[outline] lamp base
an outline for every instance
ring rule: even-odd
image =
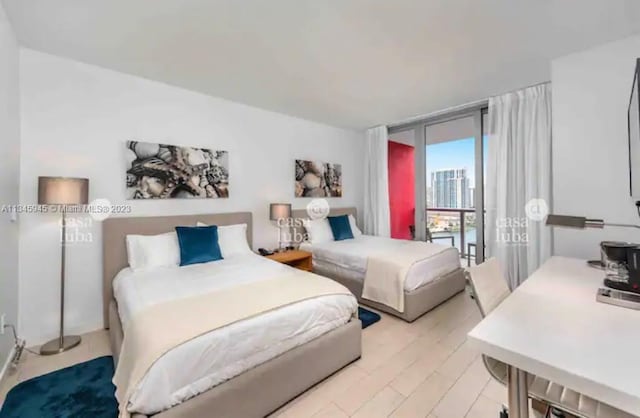
[[[63,336],[62,347],[60,344],[60,339],[56,338],[48,342],[41,346],[40,351],[40,355],[53,355],[61,353],[69,350],[77,346],[81,343],[81,336]]]

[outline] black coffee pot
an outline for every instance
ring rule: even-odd
[[[640,245],[626,242],[604,241],[599,244],[603,255],[603,261],[607,271],[607,275],[604,281],[605,286],[619,290],[635,292],[640,294]]]

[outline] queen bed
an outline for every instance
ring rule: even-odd
[[[181,417],[206,416],[212,412],[221,417],[260,417],[268,414],[321,380],[360,357],[360,323],[355,317],[357,304],[353,295],[341,292],[329,292],[263,312],[201,334],[167,351],[155,361],[136,384],[128,398],[127,415],[136,416]],[[123,346],[124,330],[136,329],[130,323],[149,310],[205,294],[252,288],[287,275],[296,274],[296,280],[325,280],[309,273],[295,271],[288,267],[251,253],[236,254],[218,261],[179,267],[163,267],[139,271],[128,267],[125,237],[130,234],[153,235],[171,231],[175,226],[194,225],[198,222],[219,225],[247,224],[247,241],[251,238],[251,213],[234,213],[230,214],[132,218],[110,218],[103,223],[105,327],[109,329],[114,361],[118,364]],[[180,317],[175,319],[162,333],[177,332],[181,326]],[[222,314],[213,306],[205,311],[215,317]]]
[[[336,241],[332,240],[318,243],[310,242],[301,242],[299,248],[313,253],[313,272],[334,279],[351,290],[361,303],[411,322],[464,289],[465,285],[464,270],[461,268],[459,254],[456,248],[430,243],[414,243],[413,245],[421,246],[428,255],[411,265],[403,280],[403,309],[399,310],[387,304],[368,299],[363,294],[370,258],[375,255],[402,251],[410,241],[364,235],[358,232],[353,239]],[[332,208],[328,216],[350,215],[356,220],[356,208]],[[305,219],[309,216],[305,210],[298,210],[293,213],[295,219]],[[296,236],[303,236],[307,231],[299,227]],[[420,247],[418,251],[423,251]]]

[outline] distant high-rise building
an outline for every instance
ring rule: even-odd
[[[469,201],[469,207],[474,208],[475,208],[475,187],[469,187],[469,198],[468,203]]]
[[[466,208],[471,207],[469,188],[469,180],[466,174],[466,168],[460,168],[456,169],[452,169],[438,170],[431,173],[431,186],[432,202],[434,207],[449,208]]]

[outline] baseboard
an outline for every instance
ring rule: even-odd
[[[50,333],[41,334],[39,333],[34,335],[25,333],[19,336],[24,339],[27,343],[26,347],[32,348],[37,347],[47,342],[58,338],[59,334],[57,330],[55,330]],[[74,326],[65,327],[65,335],[78,335],[82,336],[84,334],[104,329],[103,323],[101,318],[100,322],[82,324]]]
[[[1,386],[3,382],[12,360],[15,354],[15,345],[14,345],[11,350],[10,350],[1,370],[0,371],[0,384]]]

